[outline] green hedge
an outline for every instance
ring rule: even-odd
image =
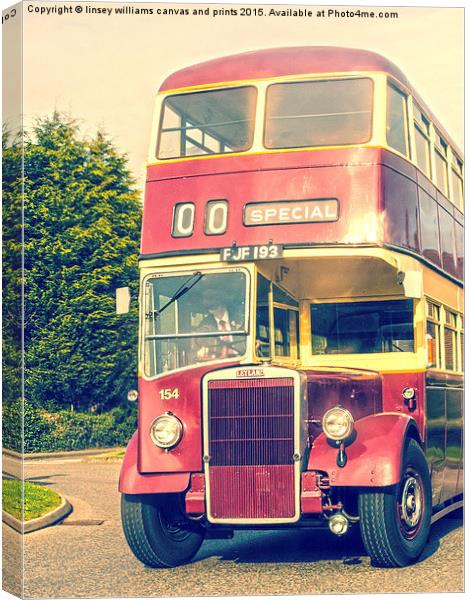
[[[137,411],[135,405],[114,408],[108,412],[100,414],[64,411],[50,413],[25,403],[24,418],[24,452],[29,453],[120,446],[125,446],[137,427]],[[21,421],[21,408],[19,402],[3,408],[3,446],[21,452],[21,429],[18,425]]]

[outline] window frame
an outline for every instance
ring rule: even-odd
[[[340,360],[347,359],[356,359],[360,361],[367,360],[371,358],[375,360],[385,360],[391,357],[395,360],[405,357],[416,356],[418,351],[416,322],[417,316],[417,304],[415,299],[398,296],[385,296],[381,297],[375,296],[373,297],[354,297],[328,298],[318,301],[308,300],[306,304],[308,315],[308,346],[309,358],[314,360],[319,359],[322,361],[326,359],[335,361],[339,358]],[[312,337],[312,312],[311,308],[313,305],[328,304],[345,304],[375,302],[382,302],[399,301],[402,300],[409,300],[412,302],[413,322],[413,351],[369,352],[318,354],[313,354]]]
[[[430,364],[428,353],[426,356],[426,369],[440,369],[442,362],[442,334],[440,325],[441,323],[441,316],[442,310],[440,304],[426,297],[425,306],[426,313],[425,324],[426,329],[425,336],[426,345],[428,342],[428,323],[431,323],[435,328],[436,334],[434,346],[435,355],[435,364]],[[431,314],[427,313],[430,308],[431,310]],[[426,348],[426,352],[427,354],[427,346]]]
[[[376,87],[376,82],[373,77],[365,75],[359,76],[317,77],[297,79],[293,80],[277,81],[270,83],[264,90],[263,118],[262,141],[262,148],[268,151],[272,151],[295,150],[295,149],[304,150],[311,148],[336,148],[362,146],[370,143],[374,136],[374,122]],[[278,147],[276,146],[268,146],[266,142],[268,115],[268,96],[270,88],[281,85],[292,85],[306,83],[312,83],[334,81],[350,81],[353,80],[369,80],[371,83],[371,103],[369,137],[364,141],[339,144],[329,144],[298,146],[300,145]]]
[[[255,355],[257,360],[271,360],[276,363],[294,365],[298,364],[300,360],[300,301],[296,299],[294,295],[285,288],[258,270],[256,275],[262,277],[269,283],[268,300],[269,342],[270,353],[268,357],[259,356],[256,352],[255,346]],[[276,354],[275,323],[275,309],[283,310],[287,313],[289,320],[289,341],[290,353],[288,356]],[[274,300],[274,286],[292,299],[296,306],[280,302]],[[255,295],[255,324],[254,331],[255,345],[256,347],[258,317],[257,319],[258,296],[258,288]],[[290,313],[296,314],[296,323],[293,328]]]
[[[436,349],[437,355],[436,366],[430,366],[426,363],[426,370],[432,370],[443,371],[449,373],[457,373],[461,374],[463,371],[463,361],[462,348],[464,332],[464,326],[463,315],[456,309],[450,307],[437,300],[426,296],[425,299],[425,326],[427,334],[427,323],[429,322],[435,325],[437,329]],[[446,355],[445,338],[446,331],[452,331],[453,363],[453,368],[448,368],[446,363],[447,359]],[[437,316],[431,316],[427,313],[429,305],[436,309]],[[447,322],[447,315],[453,317],[454,323]]]
[[[414,97],[412,99],[412,109],[411,118],[413,126],[414,164],[421,170],[425,176],[435,184],[433,164],[432,122],[421,108]],[[419,163],[418,159],[417,142],[416,144],[417,134],[422,136],[425,140],[427,146],[428,154],[427,159],[429,172],[426,172]],[[417,117],[416,112],[417,110],[419,113],[420,121]]]
[[[385,138],[387,147],[398,153],[411,161],[412,157],[412,146],[410,132],[410,124],[409,93],[396,81],[390,77],[387,77],[386,82],[386,97],[385,120]],[[401,151],[390,144],[388,139],[387,132],[389,108],[388,93],[389,87],[403,97],[405,109],[404,120],[406,154],[403,154]]]
[[[458,325],[457,344],[457,358],[458,356],[457,364],[457,368],[459,372],[464,372],[464,345],[465,341],[464,326],[464,314],[458,314],[457,325]]]
[[[454,206],[456,206],[462,213],[464,206],[464,183],[463,166],[464,168],[463,160],[458,156],[453,148],[450,148],[450,158],[449,162],[450,176],[449,187],[450,185],[449,197]],[[457,195],[454,189],[454,174],[459,182],[459,190]]]
[[[443,363],[445,370],[452,371],[457,371],[458,364],[457,349],[458,332],[457,323],[458,320],[457,313],[445,307],[444,308],[443,340]],[[448,361],[446,341],[446,333],[450,331],[452,348],[452,357],[451,355],[452,366],[448,368]],[[448,316],[451,322],[453,319],[453,323],[448,321],[447,318]]]
[[[386,104],[384,121],[382,128],[386,146],[389,150],[407,159],[428,178],[441,194],[448,198],[457,209],[463,212],[464,208],[463,172],[464,168],[464,162],[458,153],[454,149],[447,134],[441,132],[440,125],[430,116],[428,110],[421,108],[422,102],[415,94],[392,75],[387,74],[385,84],[386,88],[382,95],[387,99],[389,86],[405,97],[408,119],[407,128],[409,147],[409,155],[405,156],[402,152],[389,144],[387,137],[387,125],[388,101]],[[417,131],[425,138],[429,154],[428,167],[430,173],[426,173],[418,163],[418,159],[416,139]],[[436,153],[443,159],[446,167],[445,178],[446,189],[442,190],[438,183],[438,171]],[[459,191],[455,190],[455,177],[459,182]],[[444,143],[444,147],[439,143],[440,139]]]
[[[271,344],[272,356],[276,360],[291,362],[300,360],[300,303],[288,292],[276,283],[271,281],[272,299],[272,329]],[[284,310],[287,314],[289,325],[289,330],[288,328],[290,353],[288,356],[276,354],[276,342],[275,335],[276,331],[275,322],[275,310]],[[298,306],[295,306],[275,301],[274,298],[274,286],[284,292],[296,302]],[[292,324],[291,314],[294,314],[294,322],[296,318],[296,323]]]
[[[245,85],[235,85],[223,87],[211,88],[196,90],[192,90],[185,92],[168,93],[161,102],[160,113],[158,121],[158,125],[155,152],[155,158],[159,161],[165,162],[166,161],[198,158],[206,156],[223,156],[249,152],[253,147],[255,139],[255,132],[257,116],[257,111],[259,95],[260,90],[257,85],[251,84]],[[163,122],[165,114],[166,104],[167,100],[172,97],[208,93],[221,92],[241,89],[254,89],[255,93],[253,105],[252,125],[250,142],[244,149],[225,152],[217,152],[192,155],[183,155],[181,153],[177,156],[161,158],[160,156],[163,128]]]
[[[433,157],[434,163],[435,183],[436,187],[446,198],[450,198],[449,168],[449,144],[436,128],[434,126],[434,139],[433,150],[434,155]],[[444,161],[444,190],[440,188],[438,177],[437,155]],[[438,143],[439,140],[442,143]]]
[[[153,269],[143,276],[140,283],[139,299],[139,371],[143,379],[150,381],[156,380],[166,376],[192,369],[197,368],[198,364],[192,364],[152,375],[147,374],[148,366],[146,359],[145,347],[146,341],[146,308],[147,284],[150,279],[186,276],[190,277],[194,273],[194,269],[172,270],[156,271]],[[253,271],[245,266],[229,268],[210,267],[198,269],[203,275],[222,274],[227,274],[233,272],[240,272],[244,274],[246,283],[245,294],[245,326],[246,344],[245,353],[237,358],[242,362],[247,360],[253,353],[253,345],[252,341],[254,336],[252,329],[252,312],[251,308],[253,284]],[[208,366],[233,362],[233,357],[221,358],[201,363]],[[179,336],[165,336],[169,338]],[[184,336],[180,336],[182,340]]]

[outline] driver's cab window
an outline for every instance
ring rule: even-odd
[[[256,355],[259,357],[267,358],[271,356],[271,343],[270,320],[270,312],[269,308],[270,300],[270,283],[267,279],[260,275],[258,275],[257,282],[257,304],[256,327]]]
[[[278,286],[259,274],[258,277],[257,308],[256,343],[256,353],[258,357],[274,357],[287,360],[297,360],[299,356],[299,304],[292,296]]]
[[[274,352],[276,357],[290,358],[294,360],[298,359],[299,317],[299,303],[278,286],[273,283],[273,301],[274,323]]]

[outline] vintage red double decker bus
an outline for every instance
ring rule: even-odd
[[[213,60],[178,71],[165,80],[158,95],[147,176],[140,262],[139,428],[129,444],[120,475],[123,529],[130,547],[139,560],[152,567],[173,567],[192,559],[206,536],[228,536],[240,528],[312,527],[312,535],[341,535],[358,526],[373,565],[398,568],[416,561],[425,547],[432,521],[462,505],[463,229],[463,159],[456,146],[401,71],[386,59],[368,51],[331,47],[300,47],[256,51]]]

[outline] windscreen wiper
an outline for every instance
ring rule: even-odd
[[[197,271],[190,276],[176,291],[163,307],[156,311],[154,311],[154,315],[158,316],[169,306],[174,302],[180,298],[193,288],[200,280],[204,276],[201,272]]]

